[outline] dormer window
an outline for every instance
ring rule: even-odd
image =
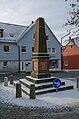
[[[73,45],[70,45],[70,48],[73,48]]]
[[[11,37],[14,37],[14,34],[13,33],[9,33],[10,38]]]
[[[33,35],[33,40],[35,40],[35,32]]]
[[[46,35],[46,40],[49,40],[49,35]]]
[[[0,27],[0,37],[3,37],[3,33],[4,29]]]

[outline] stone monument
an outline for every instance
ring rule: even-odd
[[[43,18],[38,18],[36,21],[36,27],[35,36],[34,47],[34,51],[32,55],[32,72],[30,76],[26,76],[26,78],[24,79],[20,79],[21,84],[22,88],[21,88],[24,93],[30,97],[30,99],[35,99],[36,97],[36,95],[42,94],[50,92],[55,92],[56,90],[53,86],[52,84],[54,80],[55,79],[57,78],[53,77],[52,77],[49,71],[49,54],[47,52],[46,36],[45,29],[45,22]],[[71,86],[66,86],[62,88],[63,87],[59,88],[58,90],[60,91],[61,90],[71,89],[73,88],[72,84]],[[65,82],[61,82],[61,84],[62,86],[65,85]]]
[[[36,29],[35,36],[34,47],[34,51],[32,55],[32,70],[31,77],[36,78],[43,78],[50,77],[49,68],[49,54],[47,52],[46,35],[45,30],[45,23],[43,18],[38,18],[36,22]]]

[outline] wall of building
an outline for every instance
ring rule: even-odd
[[[1,58],[0,56],[0,61],[4,61],[7,60],[5,61],[12,60],[18,60],[18,46],[17,48],[16,44],[12,43],[0,43],[0,54]],[[5,53],[4,50],[4,45],[9,45],[10,47],[10,52],[9,53]]]
[[[10,72],[8,73],[18,72],[18,61],[7,61],[7,66],[5,66],[3,65],[3,61],[0,61],[0,72]]]
[[[64,56],[63,59],[63,70],[79,70],[79,55],[73,55],[69,56]],[[66,60],[68,63],[68,65],[66,67],[65,62]]]
[[[56,54],[52,54],[52,53],[49,54],[51,58],[52,57],[54,59],[59,59],[60,61],[61,57],[61,45],[56,37],[48,26],[47,24],[46,26],[46,35],[50,36],[49,37],[49,40],[47,40],[47,49],[48,47],[52,48],[56,48]]]
[[[62,59],[63,63],[62,61],[62,66],[63,70],[79,70],[79,49],[77,45],[74,44],[76,43],[71,44],[71,43],[67,45],[62,54]],[[72,46],[71,47],[71,45],[72,45]],[[66,65],[66,63],[67,63],[67,64]]]
[[[27,48],[27,53],[20,53],[20,60],[32,60],[32,56],[31,58],[32,54],[32,47],[34,47],[34,37],[35,29],[35,25],[30,29],[29,28],[28,32],[26,32],[24,36],[19,40],[17,44],[21,47],[22,46],[26,46]]]
[[[17,45],[15,44],[17,43],[0,43],[0,56],[1,54],[0,61],[0,72],[3,71],[17,72],[19,68],[19,59],[20,61],[20,70],[21,72],[23,67],[24,69],[22,70],[27,72],[32,70],[32,47],[34,47],[34,35],[36,27],[35,24],[30,28],[29,27],[26,33],[25,31],[25,34],[21,37],[22,38],[18,40]],[[58,60],[58,68],[53,68],[50,70],[55,70],[60,71],[61,69],[61,46],[54,34],[53,34],[47,24],[45,26],[46,31],[46,35],[50,36],[49,37],[49,40],[47,40],[47,48],[56,48],[56,54],[49,53],[49,55],[52,61],[53,60]],[[10,45],[10,53],[4,53],[3,50],[3,46],[7,44]],[[19,56],[18,45],[20,49],[21,47],[22,46],[26,46],[27,48],[27,52],[25,53],[21,53],[21,49],[20,52],[20,58]],[[8,63],[7,62],[7,67],[4,67],[3,65],[3,61],[7,61]],[[23,65],[24,67],[21,66]]]

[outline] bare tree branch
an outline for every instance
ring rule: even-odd
[[[75,0],[78,2],[76,4],[72,3],[71,5],[70,3],[70,7],[73,9],[68,13],[70,17],[69,18],[67,22],[66,21],[65,25],[72,25],[79,26],[79,0]],[[67,1],[69,0],[64,0]]]

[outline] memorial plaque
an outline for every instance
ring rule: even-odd
[[[47,62],[40,62],[40,70],[47,70]]]

